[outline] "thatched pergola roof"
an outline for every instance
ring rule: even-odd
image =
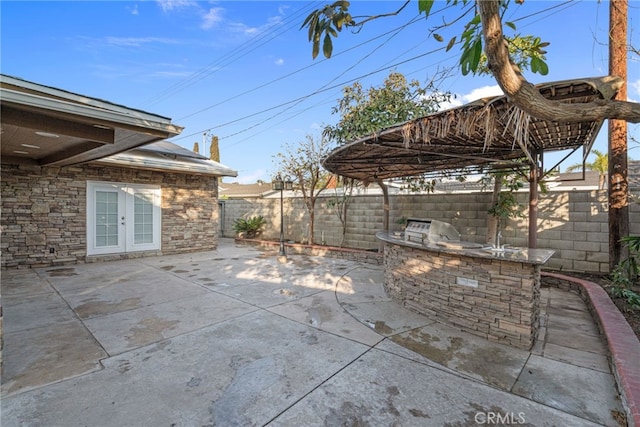
[[[503,169],[533,165],[546,152],[584,147],[587,155],[602,125],[603,120],[572,123],[561,123],[535,119],[510,103],[505,95],[478,100],[463,106],[439,112],[385,129],[333,150],[323,163],[326,169],[336,174],[369,182],[377,180],[453,171],[464,171],[469,172],[483,168]],[[612,99],[621,83],[618,77],[606,77],[579,79],[541,84],[536,86],[546,99],[567,103],[585,103],[598,99]]]

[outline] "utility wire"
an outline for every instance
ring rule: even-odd
[[[328,82],[315,91],[277,113],[267,118],[263,121],[233,134],[221,138],[227,138],[245,132],[277,117],[299,104],[310,97],[322,92],[326,88],[333,82],[335,82],[337,79],[353,69],[364,61],[385,45],[398,34],[410,24],[406,24],[402,26],[385,40],[368,53],[362,57],[352,65],[348,67]]]
[[[335,85],[328,86],[332,81],[336,81],[337,76],[319,89],[309,94],[294,99],[224,123],[212,127],[204,130],[180,137],[176,140],[187,138],[227,126],[276,109],[288,106],[285,110],[273,115],[262,121],[232,134],[221,137],[220,140],[232,137],[250,130],[284,113],[303,101],[317,94],[341,87],[360,79],[374,75],[400,65],[416,60],[428,55],[444,50],[444,47],[415,56],[404,61],[400,61],[387,66],[381,67],[376,70]],[[220,105],[228,101],[255,91],[291,76],[327,60],[325,59],[307,66],[274,80],[226,99],[182,118],[183,119],[190,117],[203,112]],[[575,0],[569,0],[563,3],[551,6],[540,11],[513,20],[513,22],[521,21],[539,15],[547,13],[555,9],[562,8],[561,10],[554,11],[553,14],[559,13],[565,9],[579,3]],[[337,54],[333,56],[345,54],[349,51],[358,48],[390,33],[395,33],[420,20],[419,16],[401,26]],[[355,66],[351,66],[337,77],[343,75]],[[383,45],[379,45],[374,51],[380,48]],[[314,107],[313,106],[303,110],[304,111]],[[372,52],[364,57],[371,56]],[[397,58],[402,56],[402,54],[395,57]]]
[[[307,4],[293,14],[288,16],[285,20],[270,25],[266,29],[242,44],[240,48],[232,50],[209,64],[205,67],[193,73],[189,76],[157,94],[148,101],[147,106],[155,104],[180,92],[215,73],[232,63],[247,55],[270,41],[291,30],[294,27],[289,27],[283,31],[277,32],[275,31],[293,20],[298,21],[301,15],[316,7],[320,2]]]
[[[250,89],[217,102],[195,112],[177,119],[175,120],[178,121],[183,120],[204,112],[221,105],[228,101],[233,100],[271,85],[285,79],[330,60],[330,59],[325,58],[321,60],[312,62],[311,64],[293,71],[287,74]],[[417,18],[407,23],[365,41],[349,48],[334,55],[333,58],[339,57],[348,53],[387,35],[420,21]]]
[[[363,78],[369,77],[392,68],[424,57],[446,49],[446,47],[442,47],[420,54],[408,59],[375,70],[370,72],[317,91],[313,93],[302,96],[259,111],[209,128],[204,130],[192,133],[183,137],[178,138],[173,140],[179,140],[202,134],[202,133],[221,128],[264,113],[308,98],[319,93],[325,92],[336,88],[340,88]]]
[[[226,102],[247,94],[251,93],[308,69],[309,68],[320,65],[324,62],[330,60],[325,58],[321,60],[287,74],[263,84],[235,95],[229,97],[216,103],[199,110],[186,116],[175,119],[178,121],[186,119],[221,105]],[[346,54],[351,51],[359,48],[389,34],[395,33],[412,25],[420,21],[420,14],[412,20],[402,25],[349,48],[334,55],[333,58]],[[453,6],[447,5],[435,13],[441,12]],[[403,56],[399,55],[395,58]]]

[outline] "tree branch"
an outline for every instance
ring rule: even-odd
[[[482,22],[483,32],[485,40],[485,50],[488,60],[488,66],[505,95],[519,108],[530,115],[539,119],[562,122],[578,122],[587,120],[618,119],[633,123],[640,123],[640,104],[625,101],[605,100],[597,100],[589,103],[573,104],[562,103],[546,99],[535,87],[525,79],[518,68],[510,59],[507,45],[502,32],[502,26],[499,14],[499,0],[483,0],[477,2]],[[625,84],[620,80],[619,85]]]
[[[380,18],[394,16],[398,15],[410,2],[410,0],[406,0],[405,2],[397,11],[368,17],[362,21],[358,22],[359,23],[354,23],[354,26],[361,26],[370,21]]]

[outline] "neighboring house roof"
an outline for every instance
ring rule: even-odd
[[[236,198],[247,197],[252,198],[264,197],[275,190],[272,190],[271,183],[261,183],[245,184],[221,182],[219,185],[219,197]]]
[[[29,163],[33,164],[63,166],[82,163],[103,158],[180,134],[183,128],[172,124],[169,118],[55,88],[0,74],[0,96],[2,136],[1,154],[3,162]]]
[[[115,165],[123,167],[132,167],[138,169],[143,169],[161,171],[172,171],[183,172],[191,174],[196,174],[216,176],[229,176],[236,177],[238,172],[220,163],[210,160],[204,156],[172,143],[168,141],[160,141],[98,160],[94,163]]]
[[[600,172],[590,170],[584,172],[580,171],[574,172],[565,172],[552,176],[545,180],[547,182],[549,189],[554,191],[583,190],[592,189],[596,190],[599,189]],[[605,178],[605,189],[607,183]]]

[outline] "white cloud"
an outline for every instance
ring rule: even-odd
[[[440,106],[440,110],[444,110],[461,106],[465,104],[469,103],[482,98],[496,96],[504,94],[497,84],[492,86],[484,86],[479,88],[473,89],[470,93],[466,94],[458,94],[456,98],[452,98],[450,102],[446,103],[442,103]]]
[[[259,32],[261,30],[257,27],[252,27],[245,25],[246,24],[235,22],[237,23],[230,23],[229,26],[229,31],[231,32],[238,33],[246,35],[253,35]]]
[[[208,12],[204,14],[202,23],[201,28],[206,30],[211,28],[215,26],[223,20],[222,16],[223,8],[211,8]]]
[[[243,173],[239,173],[237,178],[237,182],[241,184],[251,184],[257,182],[258,179],[264,179],[267,171],[264,169],[257,169],[247,174]]]
[[[151,78],[185,78],[190,76],[194,73],[191,71],[163,71],[157,70],[159,71],[154,71],[149,74],[150,79]]]
[[[631,90],[628,90],[628,95],[627,97],[629,102],[638,102],[637,99],[640,99],[640,79],[638,79],[634,81],[630,81],[628,84],[628,88]]]
[[[275,60],[274,63],[279,66],[283,65],[284,63],[285,62],[283,58],[279,58]]]
[[[107,44],[112,46],[127,47],[139,47],[143,45],[150,44],[175,44],[179,43],[175,40],[165,38],[151,37],[117,37],[109,36],[105,38]]]
[[[283,17],[279,15],[268,18],[266,23],[262,25],[258,26],[249,26],[243,23],[239,22],[229,23],[229,30],[233,32],[248,35],[253,35],[271,30],[282,23]]]
[[[132,7],[128,7],[125,9],[129,10],[132,15],[138,15],[139,13],[138,6],[137,4]]]
[[[492,86],[484,86],[473,90],[468,94],[460,96],[464,103],[468,103],[482,98],[501,95],[504,94],[498,85],[494,85]]]
[[[157,2],[165,13],[176,9],[180,9],[188,7],[197,6],[197,2],[190,0],[157,0]]]

